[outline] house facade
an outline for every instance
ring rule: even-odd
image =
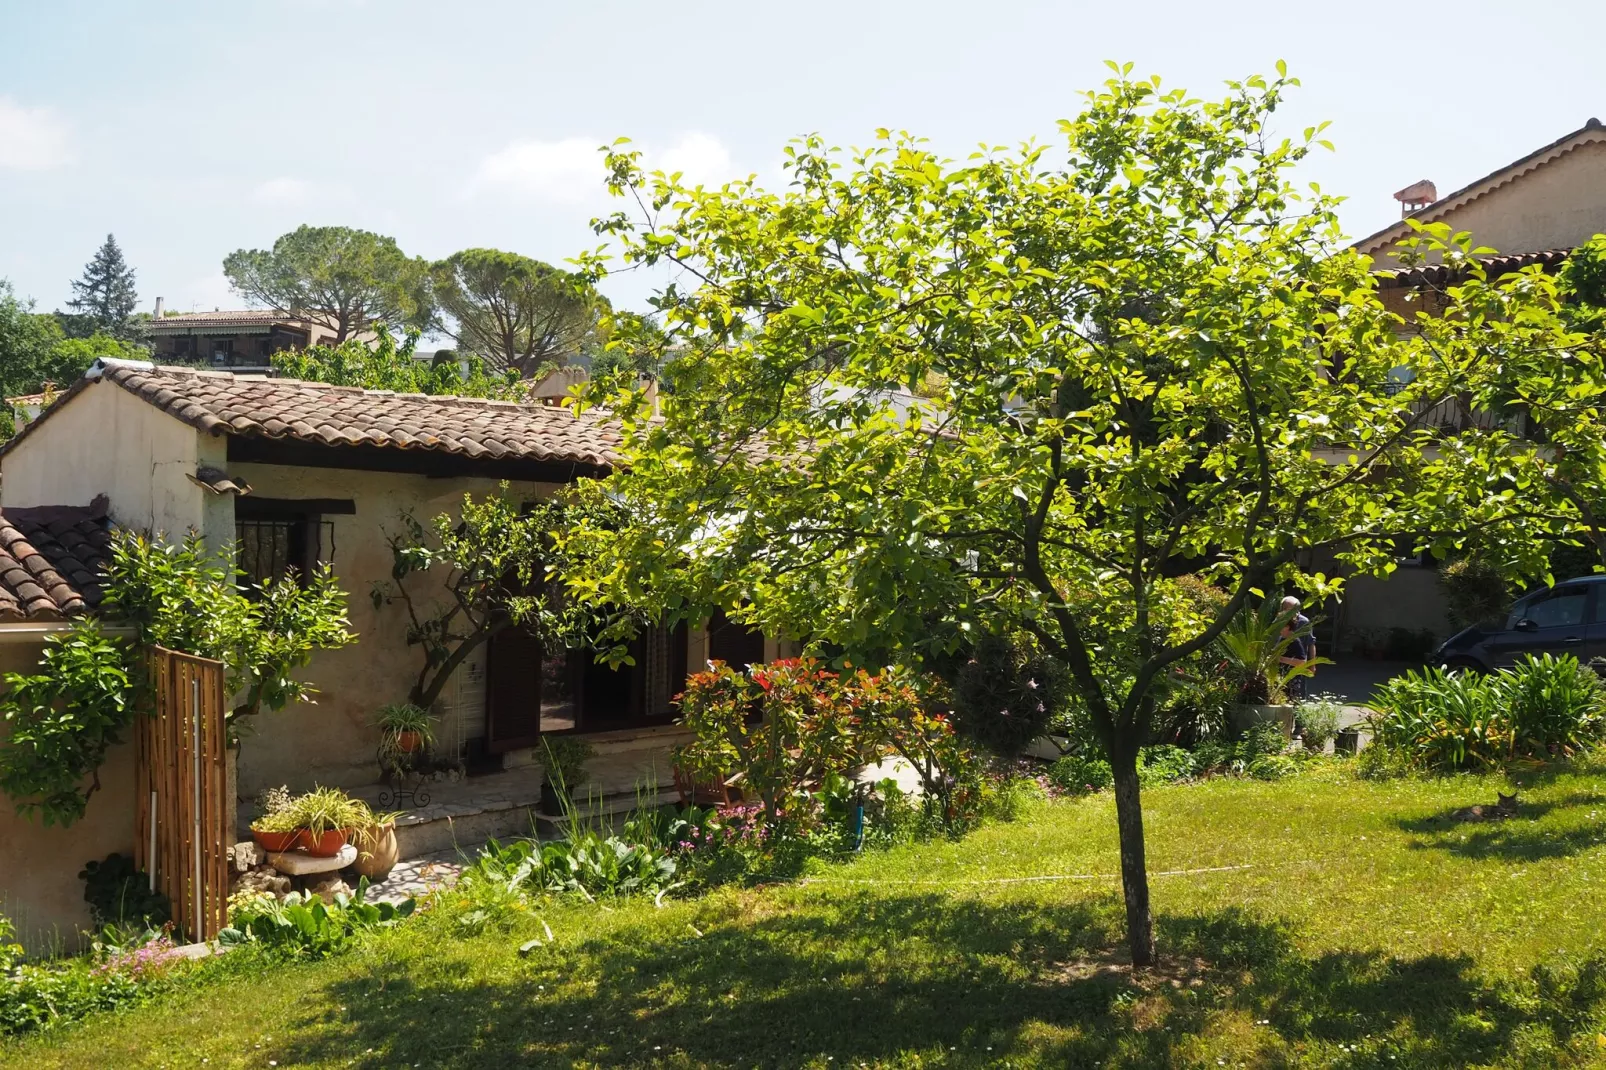
[[[502,481],[519,500],[545,499],[573,480],[603,476],[617,460],[618,433],[599,417],[552,406],[368,391],[286,379],[105,360],[0,451],[0,505],[6,509],[85,504],[101,498],[110,523],[172,536],[194,529],[215,550],[237,546],[239,567],[258,578],[328,562],[348,597],[355,644],[317,655],[305,673],[318,689],[317,702],[261,716],[245,738],[238,756],[237,795],[246,800],[267,786],[368,785],[378,780],[376,713],[386,703],[405,701],[422,663],[422,649],[407,644],[405,610],[369,596],[391,578],[392,556],[386,540],[404,512],[423,520],[459,510],[464,494],[494,494]],[[635,665],[608,670],[587,651],[546,651],[523,633],[501,633],[459,668],[437,704],[439,746],[459,755],[471,772],[533,768],[542,734],[584,734],[597,748],[650,746],[663,753],[681,737],[670,704],[690,667],[716,656],[738,665],[774,657],[775,642],[716,621],[711,628],[650,629],[636,641]],[[628,782],[604,790],[630,792]]]
[[[156,362],[192,364],[243,373],[267,373],[271,368],[271,356],[278,351],[332,343],[336,333],[323,325],[271,310],[247,310],[178,314],[165,314],[158,306],[158,313],[145,325]]]
[[[1413,234],[1408,220],[1445,224],[1455,232],[1469,231],[1474,243],[1497,251],[1483,258],[1486,270],[1494,277],[1538,265],[1549,271],[1560,266],[1573,248],[1606,231],[1606,126],[1593,117],[1581,127],[1442,197],[1432,181],[1420,180],[1393,195],[1402,207],[1402,219],[1356,242],[1352,248],[1373,258],[1385,304],[1409,323],[1421,315],[1436,315],[1444,308],[1443,289],[1456,283],[1456,276],[1433,255],[1426,264],[1404,268],[1397,258],[1400,242]],[[1349,581],[1343,605],[1333,608],[1341,644],[1350,644],[1367,634],[1402,629],[1444,637],[1454,631],[1438,583],[1438,562],[1424,557],[1402,559],[1395,573],[1384,581],[1360,576]],[[1427,417],[1432,426],[1492,418],[1449,402]]]

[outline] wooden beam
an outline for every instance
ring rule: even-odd
[[[435,478],[475,477],[520,482],[564,483],[607,475],[607,467],[579,462],[543,461],[524,458],[474,458],[430,450],[361,445],[329,445],[246,436],[230,436],[227,441],[227,459],[232,462],[414,474]],[[238,500],[237,505],[252,499],[248,496]]]

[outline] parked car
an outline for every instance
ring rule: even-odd
[[[1525,654],[1572,654],[1585,664],[1597,657],[1606,657],[1606,574],[1571,579],[1530,593],[1518,599],[1503,617],[1476,624],[1447,639],[1434,653],[1431,663],[1449,668],[1484,672],[1509,667]]]

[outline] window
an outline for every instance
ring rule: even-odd
[[[246,585],[293,574],[304,579],[322,562],[334,560],[334,522],[326,518],[326,514],[348,514],[356,512],[351,501],[321,500],[302,501],[259,498],[248,496],[236,500],[236,563],[243,573],[241,580]]]
[[[1522,619],[1532,620],[1539,628],[1562,627],[1575,627],[1583,624],[1588,593],[1587,587],[1565,587],[1542,593],[1517,604],[1507,622],[1507,629],[1513,628]]]

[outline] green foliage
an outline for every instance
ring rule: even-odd
[[[1074,794],[1103,790],[1113,785],[1113,775],[1107,761],[1101,758],[1094,758],[1079,754],[1072,754],[1059,758],[1050,766],[1047,774],[1052,783],[1063,791]]]
[[[385,902],[371,903],[366,900],[367,880],[362,878],[352,896],[337,894],[330,905],[310,893],[292,892],[282,900],[262,897],[236,907],[231,914],[230,925],[219,934],[219,944],[232,947],[251,942],[288,956],[313,959],[323,958],[349,948],[361,932],[391,925],[412,915],[417,903],[411,898],[396,904]]]
[[[581,782],[584,774],[584,768],[595,756],[595,748],[588,742],[577,737],[560,735],[556,736],[543,736],[541,742],[542,762],[548,784],[567,797]]]
[[[46,383],[63,391],[99,357],[140,358],[146,355],[145,350],[127,341],[104,334],[96,334],[88,338],[67,338],[54,315],[33,313],[32,305],[17,298],[8,282],[0,278],[0,399],[46,392]],[[8,438],[15,429],[15,416],[8,406],[0,406],[0,438]]]
[[[484,846],[472,865],[465,869],[454,892],[463,899],[463,923],[474,929],[509,916],[512,902],[529,895],[573,893],[589,899],[638,895],[654,895],[676,887],[677,864],[665,845],[635,838],[608,835],[571,819],[562,838],[547,841],[517,840],[504,845],[493,839]]]
[[[1286,754],[1260,755],[1249,763],[1246,771],[1249,776],[1261,780],[1279,780],[1295,775],[1300,767],[1297,760]]]
[[[1299,733],[1307,749],[1319,751],[1338,733],[1342,717],[1342,702],[1332,695],[1319,695],[1298,704],[1295,715]]]
[[[135,285],[135,272],[127,264],[113,235],[108,234],[105,241],[85,268],[81,278],[70,283],[74,297],[67,304],[79,315],[75,318],[83,324],[83,335],[107,334],[122,339],[130,339],[136,330],[131,318],[138,301]]]
[[[1001,636],[987,635],[977,643],[970,659],[959,669],[953,690],[955,732],[995,755],[1011,759],[1045,731],[1052,717],[1065,701],[1068,682],[1064,668]]]
[[[425,523],[406,513],[386,539],[392,555],[392,581],[376,584],[371,594],[376,607],[400,599],[408,613],[407,643],[421,647],[425,656],[408,698],[414,705],[430,709],[453,672],[473,651],[503,629],[518,628],[540,639],[547,651],[583,646],[596,624],[598,612],[566,598],[561,576],[566,557],[559,534],[577,510],[569,501],[550,499],[521,504],[510,498],[505,481],[498,492],[478,499],[466,493],[459,514],[441,513]]]
[[[150,889],[148,875],[137,869],[131,856],[113,852],[102,861],[89,861],[77,876],[85,883],[84,899],[89,904],[91,916],[97,926],[136,927],[144,929],[159,928],[171,918],[171,907],[167,897]]]
[[[1571,656],[1529,656],[1513,668],[1485,676],[1429,668],[1420,673],[1410,671],[1380,685],[1372,701],[1373,746],[1396,750],[1415,767],[1439,770],[1492,767],[1520,758],[1545,758],[1555,754],[1572,754],[1606,737],[1606,697],[1598,676]]]
[[[140,644],[151,643],[224,662],[228,669],[227,692],[242,696],[230,719],[313,700],[317,688],[294,675],[318,650],[338,648],[354,641],[346,611],[346,599],[327,564],[308,577],[272,577],[242,592],[237,581],[244,575],[224,557],[212,557],[194,532],[177,544],[119,529],[114,534],[105,595],[106,610],[136,627]]]
[[[431,285],[436,310],[435,327],[454,339],[463,350],[483,357],[489,368],[531,380],[579,355],[592,352],[606,339],[600,334],[610,306],[584,277],[514,253],[491,249],[467,249],[431,266]]]
[[[249,301],[309,319],[333,331],[337,344],[371,331],[384,332],[384,324],[424,327],[430,319],[427,263],[420,258],[406,258],[392,238],[352,228],[303,226],[278,238],[271,250],[238,250],[224,258],[223,270],[233,289]]]
[[[1150,787],[1188,778],[1195,772],[1196,760],[1193,753],[1170,744],[1144,748],[1140,751],[1138,772],[1140,785]]]
[[[284,377],[343,386],[432,395],[449,395],[519,401],[525,394],[514,372],[488,373],[483,360],[471,354],[455,359],[438,357],[427,363],[413,356],[420,332],[409,329],[400,345],[389,332],[382,332],[373,344],[353,339],[331,345],[282,350],[271,356],[275,372]]]
[[[1277,597],[1269,597],[1252,607],[1246,606],[1235,615],[1216,640],[1239,681],[1239,701],[1257,704],[1273,704],[1285,701],[1288,684],[1300,677],[1313,675],[1315,665],[1332,663],[1320,658],[1302,664],[1284,665],[1280,662],[1297,639],[1310,634],[1310,624],[1296,630],[1289,627],[1296,613],[1282,611]]]
[[[1511,602],[1512,592],[1506,578],[1495,565],[1475,554],[1449,562],[1439,572],[1439,586],[1445,597],[1447,613],[1455,627],[1462,628],[1501,617]]]
[[[124,640],[105,635],[95,620],[79,620],[66,632],[51,635],[45,640],[40,673],[7,673],[0,703],[9,733],[0,751],[0,791],[12,799],[21,815],[38,816],[45,825],[68,825],[83,815],[89,798],[99,787],[98,770],[109,747],[120,742],[134,715],[129,693],[129,648]]]

